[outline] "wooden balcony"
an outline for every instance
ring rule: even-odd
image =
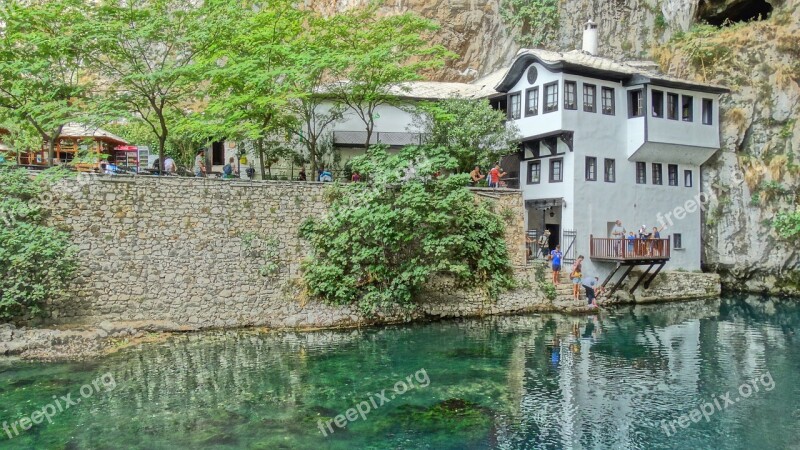
[[[598,261],[621,262],[639,264],[670,261],[670,239],[666,238],[660,239],[625,239],[595,238],[590,235],[590,259]]]

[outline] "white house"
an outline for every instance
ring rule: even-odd
[[[519,128],[523,137],[519,156],[506,164],[518,165],[527,212],[527,228],[533,230],[551,229],[551,244],[560,243],[564,251],[569,250],[570,260],[580,254],[586,255],[584,272],[604,276],[614,268],[614,263],[664,261],[667,269],[698,270],[701,263],[701,227],[699,206],[705,199],[700,192],[701,166],[720,146],[719,95],[728,91],[721,87],[679,79],[658,73],[651,62],[620,62],[579,51],[562,53],[540,50],[521,50],[497,86],[493,102],[507,110],[508,116]],[[629,245],[606,241],[616,220],[621,220],[626,232],[637,231],[644,224],[651,233],[653,226],[663,227],[661,243],[636,243],[632,252]],[[590,236],[596,238],[591,246]]]
[[[706,200],[701,194],[701,166],[720,148],[719,97],[728,90],[723,87],[681,79],[659,73],[655,63],[646,61],[619,61],[597,56],[597,28],[591,21],[585,25],[583,51],[557,52],[534,49],[521,49],[508,67],[472,83],[409,82],[397,93],[411,105],[416,101],[456,97],[489,99],[496,108],[507,111],[508,120],[517,126],[522,136],[519,154],[504,157],[503,166],[509,174],[509,187],[521,188],[526,208],[526,228],[538,235],[546,229],[551,230],[551,246],[561,244],[568,263],[581,254],[585,256],[584,273],[604,277],[618,269],[644,265],[651,274],[663,269],[699,270],[701,266],[701,207]],[[411,121],[411,113],[405,107],[385,106],[377,112],[372,142],[406,146],[422,138]],[[362,149],[366,136],[363,123],[352,113],[333,126],[335,145],[354,150]],[[650,233],[655,225],[660,229],[661,241],[627,243],[609,239],[613,225],[619,219],[627,232],[637,232],[644,224]]]

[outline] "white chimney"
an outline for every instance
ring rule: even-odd
[[[596,57],[598,48],[598,35],[597,24],[590,19],[589,21],[585,23],[583,33],[583,46],[582,48],[583,52],[587,53]]]

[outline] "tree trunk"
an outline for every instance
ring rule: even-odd
[[[259,138],[257,141],[257,148],[259,156],[259,160],[260,170],[262,180],[266,179],[266,173],[264,157],[264,151],[263,138]]]
[[[56,142],[58,138],[58,136],[54,136],[56,137],[51,137],[47,139],[48,143],[48,166],[53,168],[54,164],[55,154],[55,150]]]
[[[164,170],[165,151],[166,137],[165,135],[163,136],[159,136],[159,159],[158,163],[159,167],[158,174],[159,175],[163,174]]]

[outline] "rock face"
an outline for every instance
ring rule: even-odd
[[[719,272],[727,288],[800,295],[800,271],[796,244],[779,239],[769,223],[778,212],[793,208],[797,203],[800,154],[800,128],[797,124],[800,93],[800,0],[564,0],[559,2],[559,25],[555,38],[542,46],[549,49],[565,51],[581,47],[583,25],[589,17],[599,24],[599,54],[615,58],[651,58],[657,60],[666,73],[728,86],[732,92],[722,100],[722,149],[703,167],[703,189],[714,197],[705,213],[704,262],[707,268]],[[506,26],[500,12],[502,1],[422,0],[399,1],[389,0],[383,12],[411,11],[438,21],[443,29],[433,38],[462,57],[433,77],[441,80],[468,80],[506,65],[523,40],[520,30]],[[350,7],[364,1],[352,0],[334,4],[333,9]],[[708,26],[695,28],[705,22],[712,24],[734,24],[719,30]],[[322,2],[311,0],[311,6],[322,8]]]

